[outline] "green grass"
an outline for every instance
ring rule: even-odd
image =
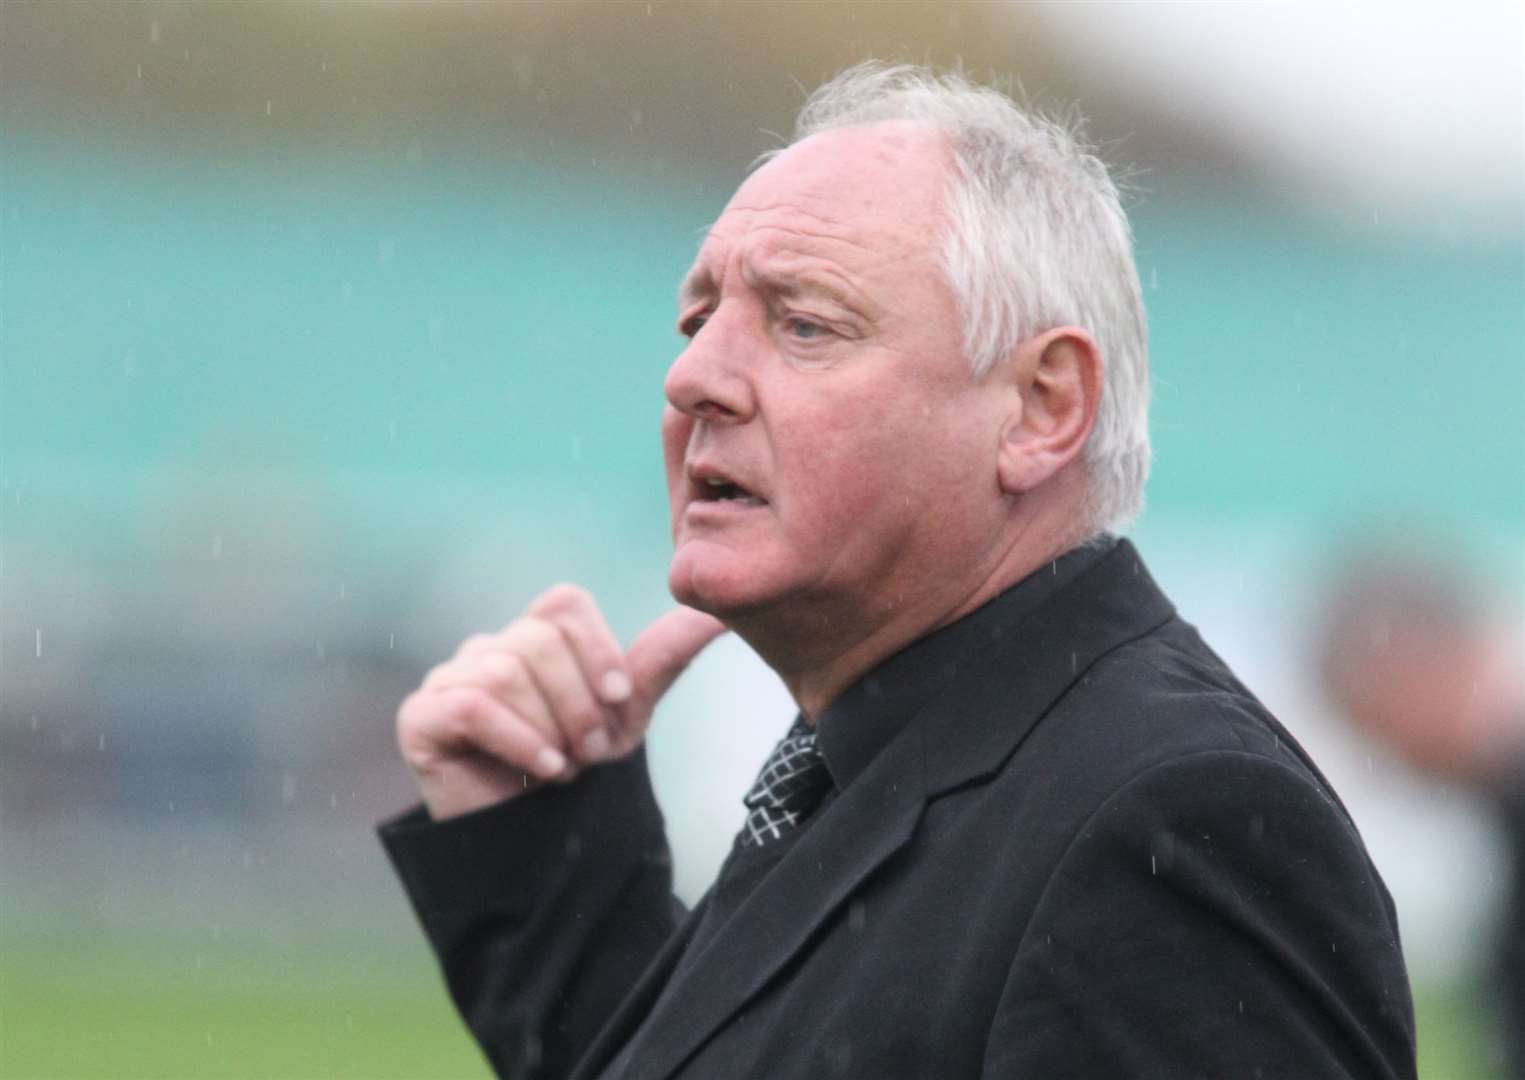
[[[446,998],[440,978],[422,943],[412,950],[302,941],[241,942],[50,937],[46,941],[0,937],[0,1078],[7,1080],[224,1080],[229,1077],[268,1080],[423,1080],[486,1080],[491,1074]],[[1478,999],[1467,989],[1433,988],[1418,995],[1421,1080],[1495,1080],[1501,1075],[1489,1064]]]
[[[212,1080],[224,1078],[443,1078],[477,1080],[492,1075],[453,1011],[431,959],[423,952],[368,954],[360,948],[308,943],[240,944],[55,939],[45,943],[0,939],[0,1078],[136,1079]]]
[[[1504,1072],[1490,1051],[1492,1043],[1485,1021],[1487,1015],[1480,989],[1467,987],[1429,987],[1416,994],[1419,1071],[1420,1080],[1505,1080]]]

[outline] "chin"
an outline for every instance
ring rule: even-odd
[[[673,598],[681,603],[725,620],[765,605],[769,598],[761,568],[740,558],[733,552],[704,541],[687,541],[675,552],[669,569],[668,585]]]

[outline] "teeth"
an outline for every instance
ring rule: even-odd
[[[706,479],[706,484],[712,488],[718,488],[727,486],[727,482],[718,478],[711,477]]]

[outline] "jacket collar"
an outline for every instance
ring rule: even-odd
[[[867,876],[909,841],[928,800],[939,793],[995,775],[1050,706],[1105,653],[1154,629],[1173,615],[1173,607],[1154,584],[1133,546],[1124,539],[1049,589],[1015,620],[997,620],[1002,631],[969,652],[931,696],[807,828],[695,961],[640,1030],[628,1080],[666,1080],[781,969]]]
[[[1110,536],[1075,548],[1048,563],[968,615],[913,642],[850,687],[819,716],[816,725],[819,746],[838,792],[848,788],[882,749],[981,654],[1020,629],[1021,623],[1054,593],[1109,554],[1120,541]]]

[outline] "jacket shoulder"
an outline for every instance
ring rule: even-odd
[[[1149,633],[1121,645],[1099,658],[1050,709],[1033,731],[1034,750],[1067,744],[1091,747],[1094,760],[1118,782],[1172,760],[1206,752],[1225,751],[1253,755],[1277,762],[1333,797],[1333,790],[1296,739],[1185,621],[1174,616]]]

